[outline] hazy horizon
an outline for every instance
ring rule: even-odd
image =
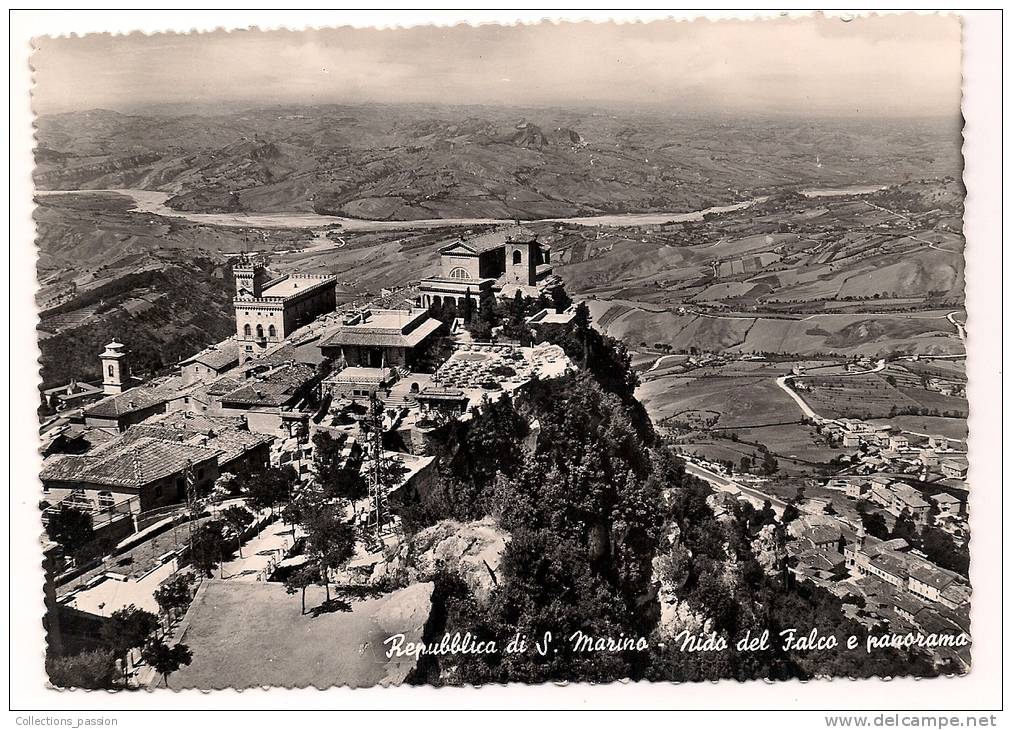
[[[157,108],[203,114],[272,106],[407,104],[442,106],[623,108],[688,115],[711,114],[840,117],[948,117],[960,114],[960,22],[956,16],[904,14],[843,19],[818,17],[765,21],[680,22],[662,21],[639,24],[570,23],[511,26],[487,25],[380,30],[341,28],[300,31],[239,30],[197,34],[111,35],[35,39],[33,105],[38,115],[103,108],[128,113]]]

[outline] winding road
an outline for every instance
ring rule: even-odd
[[[790,374],[776,378],[776,385],[793,399],[802,411],[805,416],[815,421],[824,422],[835,422],[835,419],[827,419],[820,416],[813,410],[801,396],[788,386],[787,381],[806,376]],[[873,368],[867,370],[838,374],[842,377],[856,376],[880,372],[886,368],[886,360],[880,359]]]
[[[965,346],[966,340],[966,332],[965,325],[955,319],[955,315],[959,314],[959,311],[954,311],[946,315],[946,319],[956,328],[958,336]]]

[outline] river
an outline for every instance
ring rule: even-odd
[[[266,213],[200,213],[174,210],[165,204],[172,194],[166,192],[136,189],[36,191],[36,196],[113,193],[128,197],[134,201],[133,210],[165,217],[178,218],[201,224],[231,227],[316,229],[336,225],[347,231],[391,231],[454,226],[499,225],[513,223],[508,219],[478,218],[450,218],[397,221],[369,220],[304,212]],[[713,207],[689,212],[631,213],[561,218],[538,219],[530,222],[556,222],[588,226],[631,226],[700,221],[708,214],[719,214],[742,210],[766,200],[767,195],[735,204]],[[812,198],[867,194],[885,186],[854,186],[846,188],[801,190],[801,195]]]

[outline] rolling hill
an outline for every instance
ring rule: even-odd
[[[40,189],[138,188],[172,193],[169,204],[179,210],[275,212],[312,211],[367,218],[408,220],[447,217],[540,218],[637,211],[687,211],[740,200],[785,187],[893,183],[915,178],[958,174],[961,165],[957,120],[871,121],[705,118],[656,113],[533,109],[364,105],[360,106],[276,107],[212,116],[128,115],[102,110],[43,116],[37,122],[36,183]]]

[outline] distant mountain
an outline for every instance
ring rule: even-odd
[[[552,217],[603,213],[695,210],[797,185],[882,184],[959,174],[960,136],[955,124],[939,121],[811,121],[690,118],[657,114],[616,114],[552,110],[368,105],[364,106],[277,107],[211,116],[129,115],[103,110],[44,116],[38,120],[35,182],[42,189],[139,188],[171,192],[170,206],[189,211],[314,211],[362,217],[406,220],[437,217]]]

